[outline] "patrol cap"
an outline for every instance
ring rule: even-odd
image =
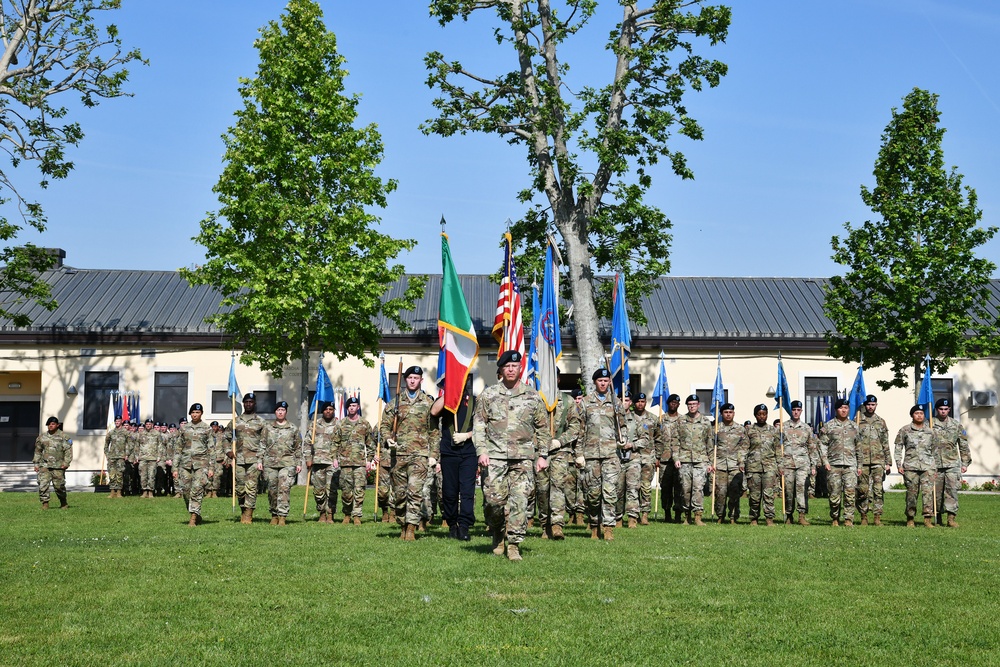
[[[190,415],[193,411],[197,411],[204,412],[202,404],[198,403],[195,403],[191,405],[191,406],[188,413]]]
[[[944,398],[940,398],[935,403],[935,409],[943,407],[951,407],[951,403],[950,399]]]
[[[256,401],[256,398],[254,392],[247,392],[249,393],[245,393],[242,400],[244,401],[251,400]]]
[[[597,379],[604,378],[611,378],[609,371],[606,369],[602,368],[595,371],[592,376],[592,380],[596,381]]]
[[[699,402],[700,404],[700,398],[695,394],[690,394],[685,401],[685,403],[692,402]]]
[[[768,407],[764,404],[759,404],[754,407],[753,412],[755,414],[762,411],[766,413],[767,411],[768,413]]]
[[[582,390],[578,388],[574,388],[570,393],[571,397],[575,399],[576,398],[583,396],[583,394]]]
[[[924,406],[920,405],[915,405],[910,409],[909,413],[911,417],[913,416],[915,412],[920,411],[920,412],[924,412],[925,410]]]
[[[46,420],[45,425],[47,426],[50,424],[59,424],[59,420],[55,417],[51,416]]]
[[[641,392],[636,395],[635,400],[635,401],[646,400],[647,398],[646,394],[643,392]]]
[[[800,400],[793,400],[790,405],[790,409],[794,409],[798,408],[800,409],[804,406]]]
[[[220,425],[218,421],[213,420],[210,424],[211,427],[218,426]]]
[[[355,405],[359,405],[360,403],[359,399],[356,397],[349,397],[345,402],[345,406],[354,404]]]
[[[497,364],[498,368],[501,368],[509,363],[520,363],[522,357],[521,353],[515,350],[508,350],[498,357]]]
[[[721,411],[730,410],[735,410],[735,408],[733,404],[728,402],[721,405],[720,408]]]
[[[866,396],[864,403],[873,403],[877,404],[879,402],[878,401],[875,395],[870,394]]]
[[[834,409],[838,409],[845,406],[849,407],[850,403],[847,399],[840,398],[835,402]]]
[[[407,368],[404,372],[404,377],[407,377],[411,375],[417,375],[422,377],[423,371],[421,367],[415,365]]]
[[[278,401],[275,405],[275,410],[279,409],[280,408],[288,409],[288,403],[285,401]]]
[[[680,399],[679,395],[675,394],[670,394],[667,399],[667,403],[674,402],[680,402]]]

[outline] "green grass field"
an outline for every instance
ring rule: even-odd
[[[42,512],[35,494],[0,493],[1,583],[4,594],[0,620],[0,665],[507,665],[993,665],[1000,664],[1000,496],[962,495],[958,529],[903,528],[903,494],[887,494],[887,527],[830,528],[825,499],[811,501],[812,527],[686,526],[659,524],[616,532],[614,542],[590,541],[583,527],[570,527],[565,542],[541,541],[536,528],[523,546],[524,562],[514,564],[491,554],[489,540],[477,526],[472,543],[452,542],[438,526],[412,544],[399,541],[397,528],[369,522],[359,527],[304,522],[294,508],[289,526],[272,528],[260,508],[254,526],[239,526],[227,499],[205,500],[205,524],[191,529],[181,500],[127,498],[115,501],[94,493],[70,494],[71,509]],[[304,487],[296,487],[291,507],[301,509]]]

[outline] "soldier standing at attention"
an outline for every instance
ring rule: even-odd
[[[785,481],[785,525],[792,524],[793,511],[797,508],[799,515],[799,524],[805,526],[809,525],[806,515],[807,511],[806,484],[809,475],[815,475],[815,468],[818,458],[816,439],[810,425],[801,420],[802,402],[795,400],[790,403],[791,417],[783,423],[783,443],[784,455],[780,469]]]
[[[960,423],[951,417],[951,399],[941,398],[935,404],[937,418],[933,426],[934,441],[937,470],[935,485],[937,520],[941,523],[942,511],[947,514],[947,527],[958,527],[956,520],[958,508],[958,492],[961,486],[962,474],[966,472],[971,463],[971,457],[966,432]]]
[[[607,369],[599,369],[592,375],[596,391],[587,395],[577,408],[580,427],[576,462],[582,476],[588,522],[591,530],[591,539],[598,539],[598,528],[603,526],[603,538],[609,541],[613,539],[613,529],[616,522],[615,511],[618,483],[621,473],[621,464],[616,450],[623,444],[624,432],[619,433],[619,424],[623,424],[625,414],[622,405],[615,401],[611,392],[611,376]]]
[[[544,402],[534,389],[520,381],[520,352],[509,350],[501,355],[497,363],[502,375],[500,382],[485,389],[477,401],[473,424],[473,437],[480,465],[489,469],[489,480],[486,492],[491,511],[494,554],[503,556],[505,548],[509,561],[521,561],[519,546],[526,536],[528,522],[528,498],[534,486],[534,471],[546,468],[550,441],[548,417]]]
[[[575,482],[575,487],[573,492],[567,495],[567,501],[569,509],[572,513],[570,519],[570,525],[585,525],[585,516],[586,512],[585,501],[585,491],[583,487],[583,476],[580,469],[575,464],[575,460],[579,454],[574,453],[574,463],[571,473]],[[578,415],[579,407],[582,403],[584,395],[581,389],[575,388],[570,393],[573,403],[571,406],[574,415]],[[576,430],[579,434],[579,425]]]
[[[72,445],[60,430],[60,421],[54,416],[46,419],[46,432],[36,438],[33,460],[34,470],[37,474],[39,497],[42,504],[42,509],[48,509],[50,497],[50,485],[53,487],[60,503],[60,509],[68,508],[67,495],[65,480],[65,471],[69,466],[73,459]]]
[[[279,401],[275,408],[275,421],[265,429],[261,460],[258,464],[258,470],[266,473],[268,488],[269,508],[272,516],[270,524],[284,526],[289,512],[290,504],[290,489],[302,467],[302,439],[297,427],[286,419],[288,406],[287,402]]]
[[[560,392],[551,418],[554,422],[554,432],[548,450],[548,467],[536,473],[536,480],[547,474],[548,490],[546,494],[539,492],[539,498],[545,497],[545,502],[538,505],[544,513],[543,530],[547,527],[551,538],[555,540],[563,540],[568,513],[576,499],[578,472],[575,465],[576,447],[580,425],[575,402],[569,399],[564,393]]]
[[[628,518],[628,528],[634,528],[639,523],[648,526],[648,515],[650,508],[650,490],[655,458],[654,445],[658,437],[658,418],[645,410],[647,399],[645,393],[639,393],[625,419],[626,431],[626,443],[623,447],[630,447],[631,455],[630,460],[624,463],[624,511]]]
[[[423,370],[418,366],[411,366],[404,371],[406,389],[385,407],[380,433],[381,438],[395,454],[395,463],[392,469],[392,481],[396,519],[402,529],[400,539],[414,542],[416,529],[421,519],[421,505],[423,489],[429,469],[435,466],[437,462],[431,455],[431,442],[435,440],[436,432],[432,421],[431,410],[434,400],[421,389]]]
[[[107,464],[110,491],[109,498],[122,498],[123,473],[125,466],[126,449],[128,437],[128,430],[122,426],[122,419],[118,416],[115,420],[115,428],[107,433],[105,440],[105,453]]]
[[[691,523],[693,514],[694,525],[702,526],[704,488],[706,483],[708,473],[714,472],[714,468],[711,464],[713,453],[713,426],[711,420],[699,412],[700,400],[696,394],[690,394],[685,402],[688,413],[678,419],[675,443],[671,450],[675,468],[679,471],[679,479],[681,490],[681,508],[684,513],[683,523]]]
[[[184,490],[184,498],[189,514],[189,525],[194,526],[201,523],[201,504],[211,478],[214,474],[214,457],[216,451],[210,427],[201,420],[203,409],[201,403],[194,403],[189,410],[190,421],[179,432],[179,450],[176,454],[176,464],[173,475],[179,478],[181,486]]]
[[[671,394],[667,400],[667,412],[660,417],[659,426],[659,438],[656,449],[657,465],[660,471],[661,504],[664,511],[664,522],[670,522],[681,523],[681,510],[680,491],[678,471],[673,459],[672,443],[676,438],[676,427],[679,416],[678,411],[680,403],[679,395]]]
[[[213,453],[213,476],[210,481],[209,490],[207,497],[211,498],[215,498],[219,496],[219,492],[223,478],[223,465],[222,461],[228,460],[225,456],[226,443],[222,431],[221,427],[218,421],[211,421],[210,426],[212,433],[212,440],[214,448]]]
[[[754,409],[755,423],[747,429],[748,446],[744,461],[745,473],[747,478],[750,521],[751,526],[758,525],[762,501],[766,525],[773,526],[775,513],[774,501],[775,497],[775,482],[778,478],[778,446],[779,435],[777,429],[767,423],[768,410],[765,404],[759,404]]]
[[[242,511],[240,522],[251,525],[255,508],[258,483],[262,467],[259,463],[266,423],[261,416],[256,413],[256,401],[254,393],[250,392],[243,396],[243,413],[237,417],[235,423],[231,422],[225,429],[227,441],[235,444],[235,456],[232,448],[227,449],[227,457],[234,460],[236,467],[236,490],[239,504]]]
[[[858,435],[858,428],[854,421],[849,419],[849,402],[845,399],[838,399],[835,404],[835,417],[822,425],[820,437],[820,453],[821,463],[827,472],[829,494],[830,514],[832,526],[837,527],[841,516],[841,505],[843,501],[843,515],[845,527],[852,527],[855,507],[856,483],[861,471],[857,461],[856,442]]]
[[[358,398],[352,396],[346,400],[347,417],[338,422],[336,437],[337,446],[336,463],[340,470],[340,489],[344,515],[343,524],[361,525],[367,478],[369,452],[374,453],[375,443],[375,435],[371,424],[360,417],[360,404]]]
[[[160,457],[162,440],[161,434],[153,429],[153,419],[147,418],[137,436],[138,449],[137,453],[139,473],[143,498],[153,498],[157,463]]]
[[[743,490],[744,460],[749,444],[746,429],[734,421],[735,409],[733,404],[725,403],[720,408],[722,423],[719,427],[716,440],[717,444],[714,456],[716,461],[714,510],[719,523],[723,523],[728,515],[731,524],[736,524],[740,514],[740,500]]]
[[[860,472],[858,480],[856,508],[861,517],[861,525],[868,525],[868,511],[872,511],[874,515],[874,525],[881,526],[881,515],[883,510],[884,484],[885,477],[891,470],[892,456],[888,441],[888,430],[885,421],[875,413],[877,406],[877,398],[873,395],[868,395],[865,400],[863,412],[858,417],[859,434],[857,441],[857,455]]]
[[[920,493],[925,527],[934,528],[932,499],[934,492],[934,478],[936,470],[936,461],[933,432],[925,423],[925,412],[923,406],[915,405],[910,409],[911,423],[900,429],[895,439],[894,455],[899,473],[903,476],[906,489],[906,511],[907,527],[913,527],[918,495]]]
[[[322,402],[319,407],[322,418],[317,420],[314,432],[311,427],[307,430],[306,465],[309,468],[316,506],[319,515],[318,523],[332,523],[336,505],[337,488],[334,484],[335,474],[337,422],[335,418],[335,405],[331,402]]]

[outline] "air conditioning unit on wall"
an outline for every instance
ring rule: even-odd
[[[971,408],[988,407],[996,407],[998,404],[998,397],[996,391],[990,390],[985,390],[981,391],[972,391],[970,396]]]

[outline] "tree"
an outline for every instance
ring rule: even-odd
[[[891,364],[893,379],[877,383],[884,389],[907,386],[907,370],[916,368],[915,379],[919,381],[919,363],[925,354],[931,354],[934,372],[945,372],[958,358],[978,358],[997,351],[998,322],[989,312],[990,295],[989,280],[996,268],[992,262],[975,256],[974,250],[992,238],[998,228],[980,226],[981,214],[974,189],[962,185],[963,176],[954,168],[945,170],[937,95],[916,88],[904,98],[902,111],[892,108],[892,118],[882,136],[882,145],[874,166],[875,188],[861,187],[861,199],[879,218],[855,228],[845,222],[846,237],[832,237],[833,260],[849,269],[845,275],[833,277],[826,289],[824,310],[837,329],[827,333],[831,355],[849,362],[863,360],[868,368]]]
[[[443,94],[433,102],[439,114],[424,125],[424,132],[446,136],[476,132],[496,134],[525,149],[533,183],[518,194],[524,204],[543,196],[510,231],[527,250],[528,259],[518,263],[524,276],[526,267],[540,266],[546,232],[556,231],[566,261],[578,348],[585,377],[600,366],[603,350],[598,331],[598,308],[610,315],[610,281],[595,281],[597,271],[624,271],[629,295],[636,298],[653,290],[656,277],[669,270],[670,222],[661,210],[643,203],[658,163],[663,159],[680,178],[694,178],[683,154],[670,147],[673,132],[700,141],[704,131],[683,105],[685,92],[718,85],[727,65],[695,54],[695,38],[714,45],[726,38],[731,16],[729,7],[708,5],[700,0],[655,0],[647,7],[621,2],[622,17],[604,46],[615,63],[610,83],[570,87],[567,64],[558,58],[559,47],[582,31],[598,12],[597,0],[541,0],[434,0],[429,7],[442,25],[491,9],[501,26],[494,31],[497,43],[512,47],[517,69],[491,76],[475,74],[437,52],[427,54],[428,84]]]
[[[422,282],[411,278],[402,297],[385,299],[385,290],[403,276],[403,265],[390,264],[402,250],[414,247],[414,240],[396,240],[373,229],[380,220],[369,211],[374,207],[384,208],[396,181],[380,179],[374,172],[384,153],[381,138],[374,124],[356,129],[358,96],[344,93],[344,58],[337,54],[335,35],[325,29],[320,8],[311,0],[291,0],[278,22],[267,23],[255,43],[261,57],[255,78],[239,80],[243,107],[236,112],[237,122],[223,137],[225,166],[215,188],[221,207],[202,221],[196,241],[206,247],[207,261],[195,269],[182,272],[192,285],[209,284],[222,292],[225,311],[211,319],[232,337],[231,347],[242,347],[241,363],[255,363],[278,378],[295,355],[302,361],[302,403],[307,402],[309,349],[334,353],[339,359],[354,356],[373,364],[364,353],[377,354],[381,336],[374,319],[382,315],[402,327],[399,311],[411,307],[422,292]]]
[[[0,170],[0,207],[12,203],[18,208],[15,221],[0,213],[0,242],[11,243],[25,223],[42,233],[47,222],[40,204],[23,196],[14,182],[13,173],[23,163],[36,164],[41,175],[39,186],[47,189],[50,179],[64,179],[75,166],[65,155],[66,148],[78,145],[84,136],[80,124],[66,120],[70,110],[60,104],[66,93],[77,92],[84,107],[95,107],[101,99],[130,95],[123,88],[128,79],[128,62],[144,62],[138,49],[124,51],[115,24],[98,27],[99,15],[119,8],[121,0],[0,0],[0,28],[3,40],[3,52],[0,56],[0,149],[9,157],[9,165]],[[33,300],[50,310],[56,308],[49,285],[40,280],[39,273],[51,267],[54,257],[40,247],[4,245],[0,253],[0,318],[11,319],[16,326],[27,326],[31,321],[24,315],[14,316],[9,309],[25,300]]]

